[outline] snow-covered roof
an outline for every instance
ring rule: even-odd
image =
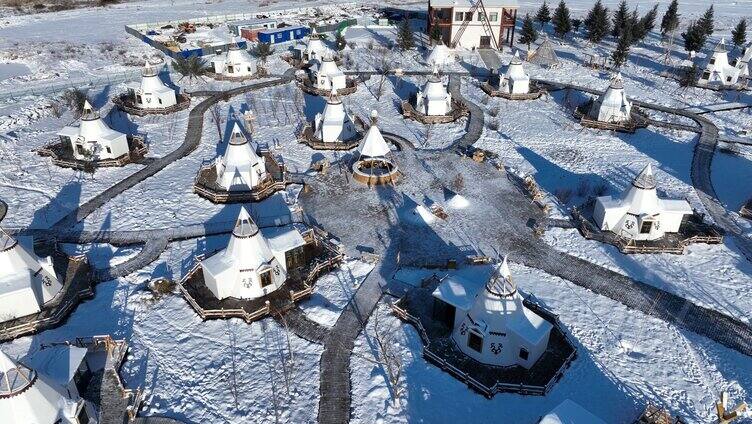
[[[443,280],[433,292],[432,296],[463,311],[468,311],[472,305],[475,296],[479,290],[483,287],[484,283],[482,280],[463,278],[462,276],[450,275]]]
[[[27,358],[25,361],[30,367],[47,376],[56,383],[62,386],[67,385],[74,377],[76,372],[83,361],[87,353],[87,348],[67,345],[56,345],[43,348]]]
[[[296,227],[292,225],[286,225],[284,226],[267,227],[260,229],[263,236],[267,239],[272,251],[279,252],[286,252],[305,245],[306,243],[302,236]]]
[[[436,100],[440,101],[445,100],[448,96],[447,90],[444,86],[440,77],[436,65],[434,65],[432,74],[429,77],[421,93],[424,98],[431,100]]]
[[[441,66],[452,62],[453,58],[453,50],[446,46],[442,43],[439,43],[432,49],[426,60],[428,64],[432,65]]]
[[[44,376],[23,364],[13,360],[0,350],[0,415],[4,424],[55,423],[72,423],[77,409],[77,401],[68,398],[63,388],[50,381]]]
[[[82,112],[80,123],[79,127],[69,126],[64,127],[57,135],[66,136],[74,140],[80,137],[86,142],[106,140],[113,140],[125,135],[117,131],[111,129],[101,118],[99,113],[94,109],[90,103],[86,99]]]
[[[365,136],[358,147],[359,155],[373,158],[384,157],[391,151],[389,147],[376,124],[374,122],[368,130]]]
[[[235,122],[227,148],[224,155],[219,159],[217,168],[218,178],[218,183],[223,187],[228,189],[240,186],[244,186],[248,189],[254,188],[256,180],[267,173],[264,160],[257,154],[252,146],[247,139],[237,122]]]
[[[567,398],[539,421],[539,424],[606,424],[605,422],[588,411],[576,403],[568,399]]]

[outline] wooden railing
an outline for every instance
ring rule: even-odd
[[[430,340],[425,329],[419,319],[411,315],[404,309],[393,303],[391,307],[394,313],[401,319],[413,325],[417,330],[423,342],[422,354],[425,358],[480,393],[489,398],[497,393],[506,392],[528,395],[545,395],[562,376],[564,371],[576,357],[576,349],[572,351],[546,385],[542,386],[536,385],[515,384],[498,382],[490,387],[476,380],[432,351],[430,345]],[[561,324],[557,316],[547,311],[531,300],[527,300],[528,307],[538,313],[542,312],[552,318],[556,327],[561,328]],[[563,335],[570,345],[574,346],[569,336],[562,331]]]
[[[208,199],[214,203],[226,203],[236,201],[244,201],[250,199],[254,201],[262,200],[277,191],[284,190],[286,186],[290,182],[287,177],[287,172],[283,170],[281,173],[281,179],[277,180],[269,173],[259,184],[249,191],[235,191],[214,189],[204,184],[202,177],[203,173],[216,166],[214,163],[203,163],[194,179],[194,192]]]

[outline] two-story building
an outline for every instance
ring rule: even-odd
[[[438,27],[441,33],[441,41],[448,46],[453,47],[459,46],[470,49],[475,48],[500,48],[504,43],[508,43],[511,48],[513,44],[516,18],[519,6],[517,0],[489,0],[483,1],[483,8],[476,4],[477,0],[429,0],[427,29],[429,35],[434,33],[434,27]],[[487,23],[483,16],[483,10],[487,16]]]

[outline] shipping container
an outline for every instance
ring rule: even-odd
[[[273,44],[277,44],[287,42],[304,38],[309,32],[309,28],[302,26],[292,26],[290,27],[283,27],[275,29],[263,30],[258,32],[258,41]]]

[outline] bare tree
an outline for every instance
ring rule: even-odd
[[[216,126],[218,133],[219,139],[222,140],[222,130],[221,125],[222,121],[221,116],[221,109],[218,103],[211,106],[210,111],[212,119]]]
[[[375,93],[376,100],[379,101],[381,96],[383,95],[384,85],[388,76],[392,69],[394,60],[389,49],[382,47],[371,49],[370,52],[372,61],[372,65],[379,79]]]
[[[392,398],[395,405],[399,405],[403,390],[401,383],[402,382],[403,364],[402,359],[396,348],[395,332],[391,329],[381,327],[380,319],[381,311],[377,308],[374,312],[371,317],[373,324],[373,334],[376,345],[376,352],[374,356],[356,354],[360,357],[371,363],[382,367],[387,374],[388,384],[392,394]]]

